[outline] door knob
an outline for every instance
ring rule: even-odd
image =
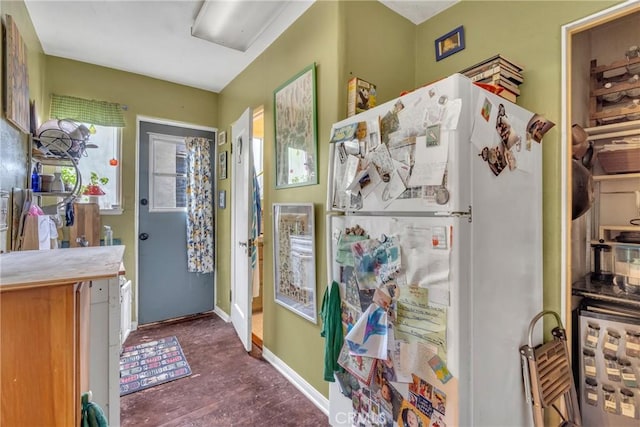
[[[148,204],[148,200],[146,198],[142,198],[140,202],[142,204],[140,205],[146,206]]]
[[[147,233],[142,233],[139,235],[139,239],[142,240],[147,240],[149,238],[149,234]]]

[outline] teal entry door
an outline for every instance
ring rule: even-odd
[[[139,132],[139,180],[138,213],[138,299],[138,324],[144,324],[196,314],[214,310],[214,275],[210,273],[191,273],[187,271],[186,192],[186,156],[184,138],[188,136],[209,138],[211,142],[211,166],[215,169],[215,137],[213,131],[175,126],[149,121],[140,121]],[[212,171],[212,185],[216,183],[214,169]]]

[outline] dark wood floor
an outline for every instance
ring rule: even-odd
[[[127,426],[288,426],[328,426],[328,417],[312,403],[268,363],[261,358],[259,349],[253,348],[251,356],[244,350],[231,324],[226,323],[213,313],[197,318],[144,327],[132,332],[124,345],[133,345],[169,336],[177,336],[192,371],[191,376],[121,397],[121,426]]]

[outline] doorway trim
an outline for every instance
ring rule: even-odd
[[[135,175],[134,203],[134,242],[135,290],[134,296],[135,298],[135,303],[132,310],[135,315],[135,321],[132,320],[132,330],[136,330],[138,326],[139,314],[139,242],[137,237],[139,233],[139,188],[140,126],[140,122],[146,122],[163,125],[192,129],[207,131],[215,133],[217,140],[218,129],[214,127],[202,126],[184,122],[142,115],[136,115]],[[214,295],[217,295],[216,266],[214,265],[213,283],[214,289]],[[214,224],[216,217],[215,208],[214,210]],[[215,148],[217,157],[217,143]]]
[[[636,0],[628,0],[565,25],[561,26],[561,152],[563,160],[561,164],[561,217],[564,218],[561,225],[561,316],[566,327],[571,337],[571,292],[570,285],[571,269],[571,230],[572,216],[570,210],[572,196],[570,189],[572,188],[570,143],[572,108],[570,101],[571,93],[571,37],[576,34],[628,14],[632,10],[637,9],[640,3]]]

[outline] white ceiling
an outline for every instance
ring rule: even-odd
[[[45,54],[52,55],[126,71],[215,92],[219,92],[240,73],[313,4],[314,0],[301,0],[289,1],[287,6],[246,52],[241,52],[191,36],[191,27],[203,2],[202,0],[147,0],[137,1],[99,0],[69,1],[47,0],[24,0]],[[415,24],[419,24],[457,2],[459,0],[380,1]]]

